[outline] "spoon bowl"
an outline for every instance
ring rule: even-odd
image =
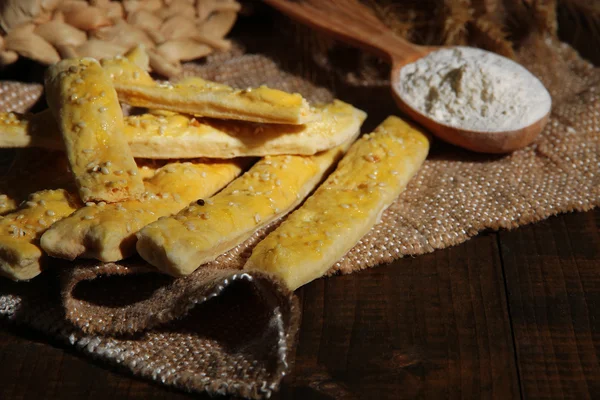
[[[533,142],[543,129],[547,123],[551,112],[547,112],[543,117],[532,124],[520,129],[503,131],[496,131],[486,132],[462,129],[438,122],[423,114],[409,105],[403,98],[399,92],[397,85],[392,84],[392,93],[395,101],[401,111],[410,118],[427,129],[438,138],[454,145],[462,147],[475,152],[500,154],[512,152],[521,148],[525,147]],[[400,71],[402,67],[392,70],[392,82],[399,82]]]
[[[427,129],[438,138],[453,144],[473,151],[487,153],[508,153],[528,145],[534,141],[548,121],[550,110],[541,118],[529,125],[519,129],[503,131],[479,131],[462,129],[441,123],[423,114],[412,107],[403,99],[398,90],[402,68],[444,47],[420,46],[412,44],[397,36],[374,15],[370,9],[354,0],[265,0],[265,2],[292,18],[311,27],[322,31],[336,38],[366,50],[387,60],[392,65],[390,81],[393,96],[398,106],[403,113]]]

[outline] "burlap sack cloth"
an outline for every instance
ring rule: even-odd
[[[600,204],[600,70],[579,58],[573,50],[555,39],[553,8],[540,6],[535,2],[488,2],[463,16],[465,2],[439,2],[441,10],[433,8],[436,17],[406,12],[404,22],[396,25],[398,32],[420,41],[437,42],[427,37],[444,38],[446,43],[472,43],[509,55],[516,48],[516,58],[542,79],[554,98],[551,121],[535,144],[507,156],[478,155],[435,141],[431,154],[404,194],[385,212],[381,222],[329,271],[347,273],[396,259],[404,255],[417,255],[460,243],[484,229],[514,228],[562,212],[589,209]],[[252,247],[272,226],[185,279],[173,279],[147,270],[140,260],[104,265],[60,264],[29,283],[0,282],[0,313],[13,322],[25,324],[64,340],[84,353],[139,376],[191,391],[239,395],[255,398],[268,397],[291,368],[290,352],[298,328],[299,312],[296,298],[275,281],[259,274],[238,271]],[[335,95],[370,112],[364,129],[370,129],[396,110],[386,86],[385,67],[353,50],[318,39],[274,14],[276,24],[249,25],[253,28],[254,37],[238,30],[242,45],[227,54],[214,55],[204,64],[188,66],[185,72],[243,87],[262,84],[299,92],[313,101],[327,101]],[[4,82],[0,83],[0,109],[24,111],[40,96],[41,86]],[[500,35],[503,29],[513,33],[513,44]],[[448,12],[453,16],[452,23],[443,23]],[[434,21],[428,27],[418,23],[424,20]],[[396,9],[386,8],[385,18]],[[6,161],[12,153],[3,152]]]

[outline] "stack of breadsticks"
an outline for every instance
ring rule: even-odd
[[[98,59],[122,54],[139,44],[144,45],[148,50],[153,71],[169,77],[177,75],[181,72],[181,62],[197,59],[216,51],[228,50],[232,45],[225,37],[235,23],[241,5],[234,0],[124,0],[120,1],[102,0],[2,0],[0,6],[0,66],[12,64],[21,56],[49,65],[58,62],[61,58],[82,57],[93,57]]]
[[[11,189],[0,195],[0,274],[15,280],[28,280],[38,275],[51,258],[73,260],[85,258],[114,263],[137,253],[156,269],[174,276],[185,276],[249,238],[258,229],[291,212],[285,221],[255,247],[244,268],[272,272],[294,289],[324,274],[334,262],[345,254],[377,221],[384,209],[396,198],[427,156],[429,141],[423,133],[398,118],[389,116],[376,130],[357,139],[365,113],[341,101],[311,106],[299,95],[263,87],[239,90],[193,77],[174,84],[158,84],[147,73],[147,56],[139,47],[124,56],[97,61],[87,58],[64,60],[48,68],[45,87],[49,110],[33,115],[3,114],[0,119],[0,148],[37,147],[65,155],[44,167],[48,171],[32,173],[27,181],[31,194],[24,199],[16,188],[25,180],[17,168],[12,168],[3,187]],[[123,117],[120,102],[147,109],[143,114]]]

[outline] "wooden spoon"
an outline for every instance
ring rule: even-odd
[[[550,110],[540,119],[529,126],[517,130],[484,132],[462,129],[439,123],[411,107],[402,97],[397,89],[401,70],[406,65],[416,61],[434,51],[442,49],[442,47],[421,46],[412,44],[397,36],[375,16],[369,8],[354,0],[266,0],[264,1],[293,19],[348,43],[364,49],[377,55],[390,62],[392,66],[390,82],[393,96],[400,109],[411,118],[428,129],[439,138],[448,142],[474,151],[488,153],[507,153],[526,146],[536,138],[548,121]]]

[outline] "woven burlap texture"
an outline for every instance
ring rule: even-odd
[[[253,398],[266,397],[278,387],[281,377],[290,369],[290,350],[296,333],[299,313],[295,298],[272,279],[255,273],[242,274],[239,270],[255,243],[276,226],[277,222],[257,233],[249,240],[184,279],[171,279],[152,272],[138,259],[116,264],[61,264],[29,283],[2,282],[0,288],[0,314],[65,340],[85,353],[143,377],[191,391],[234,394]],[[534,145],[504,157],[474,154],[436,141],[426,162],[405,191],[384,214],[380,223],[331,269],[330,273],[349,273],[408,255],[415,255],[458,244],[485,229],[511,228],[541,220],[557,213],[589,209],[600,204],[600,125],[599,109],[600,70],[581,60],[569,47],[542,35],[535,35],[520,47],[516,58],[543,80],[553,96],[553,111],[549,124]],[[306,79],[280,68],[287,63],[270,55],[245,54],[238,47],[231,52],[212,56],[204,65],[187,65],[185,75],[195,75],[241,87],[263,84],[301,93],[312,101],[328,101],[335,95],[366,109],[371,115],[365,126],[374,127],[394,106],[383,79],[349,76],[350,89],[333,85],[328,90],[317,85],[330,78],[319,76]],[[42,91],[39,85],[2,82],[2,110],[25,111]]]

